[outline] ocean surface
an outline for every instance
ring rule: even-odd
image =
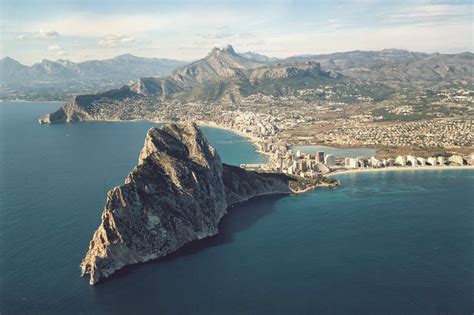
[[[220,235],[193,244],[167,258],[126,268],[97,286],[90,287],[87,279],[80,277],[79,265],[94,231],[99,224],[106,191],[121,183],[135,164],[147,130],[154,124],[144,122],[114,123],[99,122],[42,126],[37,123],[37,117],[55,109],[60,104],[0,103],[0,314],[36,313],[113,313],[206,314],[316,314],[373,313],[396,314],[471,314],[474,309],[474,212],[473,203],[474,172],[470,170],[383,172],[338,175],[343,185],[336,189],[325,189],[294,196],[259,198],[233,208],[220,224]],[[252,146],[242,138],[227,131],[207,128],[204,132],[225,161],[234,164],[263,162],[263,157],[256,154]]]

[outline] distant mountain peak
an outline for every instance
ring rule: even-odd
[[[23,66],[16,60],[8,56],[5,57],[1,59],[0,58],[0,63],[3,65],[14,65]]]
[[[231,54],[235,54],[235,51],[233,47],[231,47],[233,46],[228,44],[224,49],[224,51]]]
[[[17,62],[16,60],[8,56],[5,57],[1,59],[0,60],[0,61]]]
[[[239,53],[239,55],[245,58],[256,62],[269,63],[278,61],[279,59],[275,57],[271,57],[261,54],[250,51],[246,51],[248,52]]]
[[[43,60],[39,63],[42,64],[52,64],[56,62],[46,59],[41,59]]]
[[[232,45],[229,44],[222,48],[218,47],[214,47],[211,52],[211,54],[220,53],[225,53],[233,55],[237,55]]]
[[[55,61],[57,62],[55,63],[57,63],[64,66],[69,66],[77,64],[67,59],[59,59]]]
[[[141,57],[138,57],[129,53],[125,54],[124,54],[117,56],[114,58],[112,59],[121,60],[134,60],[145,59]]]
[[[65,80],[74,80],[81,88],[92,86],[84,82],[99,82],[99,85],[109,86],[110,82],[119,85],[127,83],[131,80],[135,80],[140,77],[146,77],[159,76],[170,73],[177,68],[188,63],[175,60],[139,57],[129,54],[125,54],[114,58],[102,60],[89,60],[76,63],[67,59],[60,59],[53,61],[45,58],[31,66],[26,66],[9,57],[6,57],[0,60],[0,84],[6,83],[16,85],[20,82],[34,86],[40,82],[42,84],[58,83],[58,85],[68,85]]]

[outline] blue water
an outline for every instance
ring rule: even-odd
[[[165,259],[126,268],[101,284],[90,288],[87,279],[79,277],[79,264],[98,225],[107,189],[120,183],[136,162],[147,129],[154,124],[140,122],[128,123],[87,123],[44,126],[37,124],[37,117],[54,109],[59,104],[3,103],[0,107],[0,314],[33,312],[66,313],[123,313],[218,314],[241,313],[264,314],[328,313],[443,314],[471,314],[474,309],[474,222],[472,189],[474,182],[474,172],[469,170],[384,172],[338,175],[344,186],[337,189],[326,189],[295,196],[261,198],[233,208],[220,225],[221,232],[218,236],[196,243]],[[252,147],[240,137],[222,130],[206,129],[206,133],[224,160],[235,164],[261,161],[262,157],[255,154]]]
[[[332,154],[336,157],[340,158],[351,157],[368,157],[375,156],[376,150],[372,148],[338,148],[319,145],[304,145],[302,146],[293,146],[291,149],[295,152],[299,150],[303,153],[310,154],[315,154],[315,152],[321,151],[327,154]]]

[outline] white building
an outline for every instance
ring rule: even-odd
[[[287,173],[290,174],[294,174],[295,172],[293,166],[289,166],[287,170]]]
[[[382,167],[382,162],[376,158],[375,157],[371,157],[369,160],[369,162],[370,166],[378,168],[378,167]]]
[[[359,166],[358,159],[356,158],[345,158],[345,167],[348,168],[358,168]]]
[[[417,161],[419,165],[424,166],[426,165],[426,159],[425,159],[421,157],[417,157]]]
[[[428,164],[432,166],[436,166],[437,165],[437,161],[435,157],[429,157],[426,162],[426,164]]]
[[[336,164],[336,159],[334,155],[333,154],[329,154],[325,156],[325,160],[324,161],[327,166],[332,167],[330,166],[335,166]]]
[[[462,156],[458,155],[453,155],[448,158],[448,160],[451,164],[452,163],[459,165],[463,165],[464,163]]]
[[[396,161],[392,158],[390,158],[385,160],[384,161],[384,166],[386,166],[390,167],[394,166],[395,162]]]
[[[406,159],[406,163],[409,164],[414,167],[415,166],[417,166],[417,161],[416,157],[411,155],[407,155]]]
[[[318,162],[315,166],[315,170],[320,173],[325,174],[329,172],[330,172],[330,170],[325,164],[321,163]]]
[[[407,160],[405,156],[398,156],[395,160],[395,164],[401,166],[406,166]]]

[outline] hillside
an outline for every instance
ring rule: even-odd
[[[181,117],[190,105],[214,110],[226,107],[238,108],[244,106],[258,108],[265,106],[295,108],[303,106],[346,104],[353,106],[363,106],[376,110],[380,104],[404,102],[406,104],[420,106],[420,112],[426,111],[426,105],[439,100],[444,96],[433,91],[446,87],[472,87],[473,55],[469,53],[454,55],[426,54],[395,50],[386,50],[378,52],[354,52],[315,56],[296,57],[276,62],[257,62],[255,58],[249,59],[237,54],[231,46],[223,48],[215,48],[204,58],[182,67],[163,77],[145,77],[130,85],[126,85],[118,90],[78,96],[68,101],[63,109],[63,113],[43,117],[41,122],[113,119],[117,120],[138,119],[173,119]],[[380,113],[386,115],[386,111]]]
[[[474,55],[469,52],[458,54],[440,54],[438,53],[430,54],[394,49],[387,49],[379,51],[357,51],[320,55],[298,56],[288,58],[280,61],[281,63],[310,61],[320,63],[324,69],[334,71],[342,74],[347,77],[363,80],[370,80],[376,82],[382,82],[387,81],[397,84],[411,84],[416,83],[426,86],[439,83],[448,85],[455,82],[465,81],[472,84],[473,79],[474,59]]]
[[[225,103],[238,104],[242,98],[255,94],[262,94],[278,96],[289,95],[302,88],[309,88],[330,82],[340,76],[323,70],[318,63],[311,62],[270,65],[256,62],[243,57],[236,53],[230,45],[225,48],[215,48],[204,58],[176,70],[168,76],[157,78],[153,77],[143,78],[131,85],[123,87],[119,90],[127,93],[119,93],[114,90],[103,93],[77,96],[67,102],[65,108],[65,115],[55,115],[43,118],[42,122],[54,122],[51,117],[63,117],[59,120],[71,121],[89,119],[127,119],[138,118],[144,115],[151,115],[162,107],[174,102],[181,103],[195,102],[212,103]],[[85,111],[89,114],[78,116],[74,114],[74,105],[81,114]]]

